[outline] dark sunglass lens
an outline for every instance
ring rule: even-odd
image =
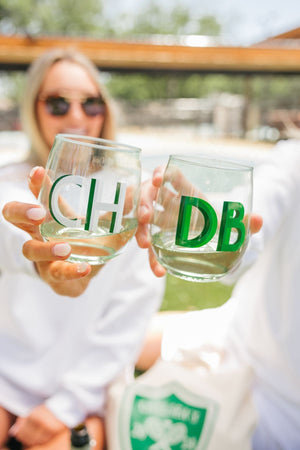
[[[89,116],[103,115],[105,112],[105,104],[102,98],[100,97],[88,97],[82,105],[83,108],[86,114]]]
[[[46,104],[47,110],[51,115],[58,116],[64,115],[68,112],[69,108],[69,104],[64,97],[48,97],[45,102]]]

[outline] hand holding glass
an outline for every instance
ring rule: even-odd
[[[252,167],[246,166],[228,161],[223,161],[200,157],[170,156],[168,163],[155,205],[155,210],[150,229],[153,248],[158,260],[167,270],[171,274],[180,278],[193,281],[213,281],[219,279],[238,266],[247,246],[249,235],[249,223],[252,205]]]
[[[134,236],[137,226],[137,207],[139,199],[141,170],[140,159],[140,149],[111,141],[83,136],[62,134],[56,136],[46,167],[46,172],[39,198],[40,203],[44,206],[47,212],[46,218],[40,229],[42,237],[47,241],[62,241],[67,242],[71,245],[72,251],[68,261],[85,261],[92,265],[102,264],[118,255],[122,251],[129,240]]]

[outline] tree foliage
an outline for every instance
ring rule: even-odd
[[[23,33],[36,35],[43,34],[78,35],[87,35],[91,36],[102,31],[102,2],[98,0],[85,0],[81,2],[74,0],[0,0],[0,30],[17,33]]]
[[[214,16],[203,16],[195,18],[188,7],[181,3],[175,4],[168,8],[164,7],[161,2],[157,2],[153,0],[141,10],[134,15],[123,15],[122,20],[127,26],[119,28],[119,33],[123,35],[149,35],[153,34],[164,35],[171,35],[175,36],[193,34],[203,34],[211,36],[219,36],[222,30],[221,25]]]
[[[169,12],[164,11],[158,3],[151,2],[147,8],[135,17],[134,23],[132,28],[127,31],[135,35],[140,34],[148,35],[151,34],[169,34],[173,35],[184,34],[186,27],[190,20],[190,15],[188,9],[184,6],[180,5],[172,8]]]
[[[150,0],[144,7],[126,14],[115,14],[111,17],[106,16],[103,0],[0,0],[0,32],[9,34],[16,33],[25,33],[31,35],[66,35],[99,38],[109,37],[124,38],[143,37],[154,34],[179,36],[187,34],[201,34],[209,36],[222,36],[222,25],[214,16],[204,15],[197,17],[187,7],[184,2],[179,0],[170,7],[157,0]],[[166,75],[160,74],[111,74],[108,83],[108,87],[114,97],[130,100],[138,100],[185,97],[204,97],[216,92],[228,92],[242,95],[245,91],[245,78],[241,76],[211,75],[196,74],[186,75],[175,73]],[[266,106],[277,105],[298,107],[298,100],[300,95],[299,77],[282,77],[251,77],[252,101],[263,102]],[[12,98],[16,98],[22,84],[21,77],[12,77],[14,82],[10,86],[9,94]]]
[[[183,3],[178,3],[167,9],[154,0],[147,4],[138,12],[130,12],[130,14],[117,14],[112,18],[106,17],[102,0],[87,0],[81,1],[73,0],[0,0],[0,31],[13,33],[42,34],[78,35],[91,37],[98,36],[112,36],[162,34],[176,35],[193,33],[198,34],[219,35],[221,31],[221,26],[213,16],[203,16],[195,20],[192,16],[190,11]]]

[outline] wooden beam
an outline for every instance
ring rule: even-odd
[[[210,73],[214,72],[231,73],[267,73],[300,74],[300,49],[294,48],[232,47],[197,47],[178,45],[161,45],[137,42],[130,42],[107,40],[99,40],[59,37],[42,37],[6,36],[0,35],[0,69],[25,69],[32,61],[46,50],[55,47],[72,47],[81,51],[94,61],[97,66],[103,70],[149,71],[203,72]]]
[[[281,49],[293,48],[300,49],[300,27],[293,29],[281,34],[270,37],[262,41],[257,43],[252,46],[258,48],[258,47],[269,48],[273,47],[276,48],[283,48]]]
[[[300,39],[300,27],[293,29],[270,38],[268,39]]]

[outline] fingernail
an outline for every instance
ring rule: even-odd
[[[44,208],[40,207],[35,207],[37,208],[32,208],[26,211],[26,213],[27,217],[31,220],[40,220],[44,218],[45,218],[46,212]]]
[[[16,433],[16,424],[15,424],[11,426],[11,429],[10,427],[8,434],[9,432],[9,436],[13,437]]]
[[[77,272],[79,273],[83,273],[87,270],[88,266],[88,264],[84,262],[80,262],[82,263],[77,263]]]
[[[147,207],[144,205],[140,207],[139,210],[139,214],[140,216],[144,216],[144,215],[148,214],[148,207]]]
[[[60,243],[62,244],[57,244],[53,247],[52,248],[53,254],[56,256],[63,257],[68,255],[71,251],[71,247],[69,244],[65,243]]]
[[[30,172],[29,174],[29,178],[31,179],[35,173],[39,168],[39,166],[35,166],[37,167],[33,167]]]

